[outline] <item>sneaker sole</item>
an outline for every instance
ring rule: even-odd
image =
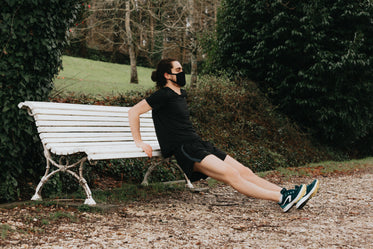
[[[300,200],[296,205],[297,210],[298,209],[302,209],[307,203],[317,192],[319,188],[319,182],[317,179],[317,182],[313,188],[310,192],[310,193],[304,196]]]
[[[296,203],[305,195],[306,191],[306,186],[304,185],[302,185],[302,189],[298,194],[296,198],[286,206],[283,210],[283,212],[288,212],[292,206]]]

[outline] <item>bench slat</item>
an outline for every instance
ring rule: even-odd
[[[109,112],[111,111],[104,112],[100,112],[92,110],[88,111],[82,110],[67,110],[53,109],[40,108],[36,109],[33,109],[33,114],[38,115],[62,115],[71,116],[69,115],[78,116],[93,116],[114,117],[128,117],[128,113],[122,112]],[[151,113],[147,112],[149,113],[145,113],[140,116],[142,118],[150,118],[152,117]]]
[[[122,153],[104,154],[96,154],[88,155],[88,160],[93,161],[97,160],[114,159],[132,158],[143,157],[148,157],[146,153],[144,152],[137,152],[132,153]],[[152,155],[155,156],[161,156],[161,155],[160,151],[153,151]]]
[[[109,137],[107,137],[107,136],[105,137],[69,137],[49,138],[43,138],[42,141],[44,144],[53,143],[67,143],[86,142],[98,142],[125,141],[133,141],[133,140],[132,136]],[[144,142],[145,141],[157,141],[157,139],[154,135],[149,137],[143,137]]]
[[[128,118],[126,117],[117,117],[97,116],[79,116],[59,115],[35,115],[34,118],[39,121],[42,120],[63,121],[103,121],[124,122],[128,122]],[[153,122],[151,118],[140,118],[141,122]]]
[[[65,126],[63,127],[38,127],[38,131],[39,133],[58,132],[64,133],[71,132],[130,132],[130,127],[85,127],[69,126]],[[155,131],[154,127],[140,127],[140,131]]]
[[[121,146],[135,145],[136,144],[132,141],[127,141],[125,142],[88,142],[74,143],[73,145],[64,143],[51,143],[47,144],[47,146],[56,147],[56,148],[63,147],[79,147],[83,148],[94,147],[102,147]],[[159,145],[157,141],[149,141],[148,144],[151,144],[149,145],[154,146]]]
[[[108,148],[129,147],[136,147],[136,146],[133,141],[129,141],[125,142],[90,142],[92,143],[84,142],[76,143],[72,144],[62,143],[56,143],[46,144],[47,149],[51,150],[51,152],[57,155],[67,155],[82,152],[86,153],[87,150],[94,148],[97,150]],[[147,141],[147,143],[151,145],[154,151],[155,150],[159,150],[159,145],[157,141]]]
[[[79,110],[90,111],[95,110],[93,111],[112,112],[128,112],[128,111],[131,107],[108,106],[99,105],[79,104],[63,103],[49,102],[27,101],[19,103],[18,107],[21,108],[26,108],[28,107],[33,110],[34,109],[54,109],[59,110],[57,109],[68,110]]]
[[[75,153],[79,152],[83,152],[87,154],[87,155],[100,154],[106,154],[127,153],[142,153],[143,151],[139,148],[134,145],[129,145],[125,146],[111,146],[109,147],[95,146],[83,148],[79,148],[63,147],[58,148],[59,151],[67,153],[71,151],[76,151]],[[159,145],[152,145],[153,151],[158,151],[160,150]]]
[[[125,122],[96,122],[92,121],[88,122],[80,121],[46,121],[40,120],[42,121],[36,121],[36,125],[39,126],[78,126],[82,127],[93,126],[108,127],[106,126],[123,127],[129,127],[129,124]],[[144,122],[141,126],[152,127],[154,126],[153,123],[148,123]]]
[[[97,154],[116,153],[137,152],[143,152],[141,148],[136,147],[135,145],[128,145],[126,146],[120,146],[104,147],[98,146],[100,147],[92,147],[86,148],[86,153],[90,155],[91,154]],[[157,146],[155,144],[152,148],[154,149],[152,150],[160,150],[159,145]]]
[[[63,133],[59,132],[61,133],[46,133],[40,134],[40,138],[42,139],[49,138],[83,138],[92,137],[90,138],[99,137],[131,137],[132,139],[132,135],[130,132],[124,133],[115,132],[109,133],[105,132],[97,133],[79,133],[73,132]],[[143,137],[151,137],[155,138],[157,133],[153,132],[142,132],[141,135]]]
[[[128,114],[123,112],[100,112],[93,110],[85,111],[87,110],[70,110],[62,109],[64,110],[57,109],[53,109],[40,108],[36,109],[33,109],[33,114],[38,115],[66,115],[85,116],[103,116],[124,117],[128,117]]]
[[[65,156],[74,154],[79,153],[84,153],[88,155],[85,148],[77,147],[57,147],[50,150],[53,154],[61,156]],[[127,156],[123,156],[122,158],[133,158],[132,154]],[[161,150],[153,150],[153,153],[157,151],[161,152],[159,151]],[[161,155],[160,153],[159,155]]]

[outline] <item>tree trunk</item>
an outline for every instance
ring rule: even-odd
[[[149,26],[150,32],[150,52],[153,53],[154,51],[155,45],[155,41],[154,28],[155,30],[154,23],[154,19],[152,15],[150,15],[150,28]],[[153,66],[155,64],[154,61],[154,56],[152,55],[150,56],[151,60],[151,65]],[[151,7],[150,5],[149,10]]]
[[[126,10],[125,25],[127,38],[129,51],[130,60],[131,72],[131,76],[130,83],[137,84],[138,84],[138,77],[137,73],[136,60],[135,47],[133,41],[132,34],[130,26],[130,1],[127,1],[126,4]]]
[[[118,23],[115,23],[113,27],[113,38],[112,54],[110,60],[110,62],[114,63],[118,63],[118,56],[120,45],[119,46],[120,41],[120,37],[119,32],[120,32]]]
[[[191,88],[195,88],[197,85],[197,48],[196,27],[196,12],[194,4],[194,0],[188,0],[189,4],[189,19],[190,23],[191,43],[191,83],[190,81]]]
[[[197,49],[195,48],[193,48],[191,52],[191,80],[190,85],[191,83],[191,88],[193,88],[197,87],[197,78],[198,70],[197,72],[198,67],[197,62]]]

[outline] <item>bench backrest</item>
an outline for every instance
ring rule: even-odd
[[[86,153],[89,160],[141,157],[146,157],[146,154],[140,149],[135,146],[131,133],[128,120],[128,111],[131,107],[105,106],[76,104],[26,101],[19,104],[19,108],[27,108],[30,114],[34,117],[41,141],[46,149],[51,152],[58,155],[69,155],[80,152]],[[159,146],[156,135],[154,126],[150,112],[143,114],[140,118],[140,128],[142,139],[153,147],[155,157],[160,155]]]

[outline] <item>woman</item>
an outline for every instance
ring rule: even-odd
[[[132,135],[136,145],[140,148],[150,157],[152,156],[152,149],[150,145],[143,142],[141,138],[139,120],[141,114],[152,110],[153,119],[162,154],[166,158],[174,155],[177,162],[191,180],[192,181],[198,180],[203,178],[210,177],[228,184],[241,193],[245,195],[257,198],[275,201],[280,205],[284,212],[287,212],[293,205],[297,203],[297,208],[302,208],[306,203],[317,191],[319,183],[317,179],[307,186],[303,185],[294,187],[295,189],[287,190],[259,177],[246,167],[225,153],[214,147],[211,143],[203,141],[196,133],[189,118],[189,112],[186,101],[186,94],[185,90],[181,88],[186,84],[185,75],[181,65],[177,60],[171,59],[164,59],[159,62],[157,70],[152,73],[152,80],[156,82],[158,90],[147,98],[141,101],[130,109],[129,114],[129,119]]]

